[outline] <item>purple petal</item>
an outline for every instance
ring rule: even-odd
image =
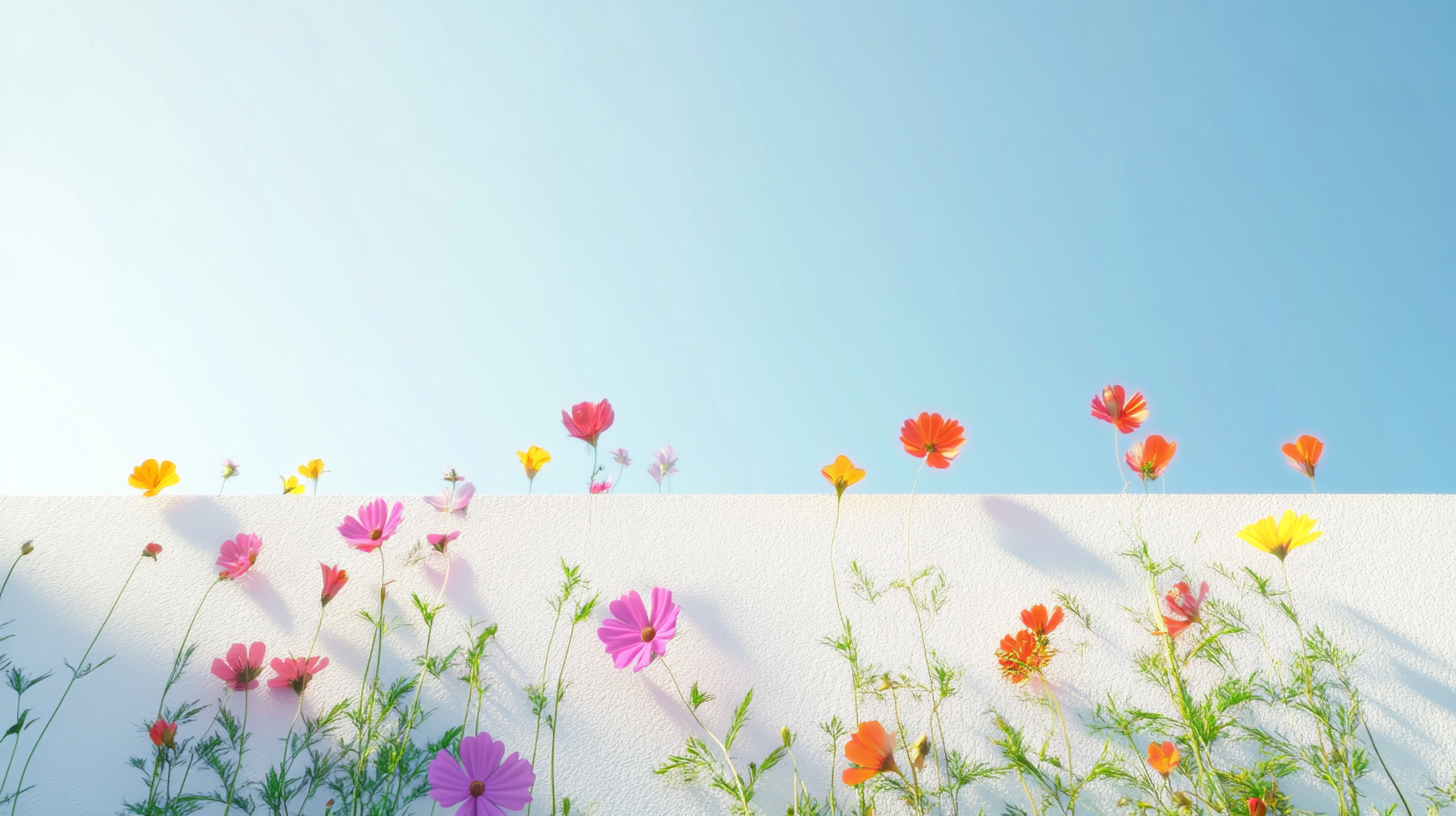
[[[535,780],[535,775],[530,763],[520,757],[518,753],[512,753],[495,773],[487,780],[487,787],[483,798],[493,805],[512,810],[520,810],[523,806],[532,801],[531,788]]]
[[[646,609],[639,594],[635,590],[631,590],[625,595],[609,604],[609,610],[613,616],[625,623],[631,624],[639,631],[649,625],[649,620]]]
[[[438,496],[428,496],[423,498],[425,502],[437,510],[444,511],[448,504],[448,492],[443,492]]]
[[[402,521],[403,509],[403,504],[400,502],[396,502],[391,511],[388,520],[384,523],[381,539],[387,539],[393,535]],[[383,500],[379,500],[381,507],[383,506]]]
[[[472,780],[466,777],[460,765],[448,751],[442,749],[430,764],[428,770],[428,780],[431,786],[430,797],[442,806],[448,807],[470,798],[469,785]]]
[[[461,749],[461,758],[466,774],[473,780],[485,781],[499,764],[505,750],[504,743],[493,739],[488,733],[482,732],[475,737],[462,740]]]
[[[453,509],[458,510],[463,510],[467,508],[473,498],[475,491],[473,484],[469,482],[465,482],[458,490],[456,495]]]
[[[348,516],[342,525],[337,528],[341,535],[349,542],[355,542],[368,540],[372,531],[352,516]]]
[[[672,602],[672,591],[659,587],[652,590],[652,608],[651,625],[660,635],[665,629],[674,628],[679,607]]]

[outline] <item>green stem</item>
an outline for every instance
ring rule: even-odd
[[[0,585],[0,597],[3,597],[4,590],[8,585],[9,580],[20,560],[26,553],[22,550],[21,554],[16,557],[8,571],[4,580]]]
[[[1075,772],[1073,768],[1073,755],[1068,731],[1062,708],[1051,684],[1043,679],[1044,686],[1049,697],[1052,701],[1063,733],[1067,759],[1067,768],[1070,780],[1075,781]]]
[[[249,710],[249,696],[247,687],[244,686],[244,716],[241,727],[238,750],[237,763],[227,789],[228,799],[223,816],[227,816],[230,812],[236,792],[237,779],[243,764],[243,759],[246,747],[247,733],[247,725]]]
[[[560,666],[554,699],[551,723],[551,734],[550,783],[552,800],[551,815],[555,816],[558,801],[556,797],[556,774],[556,736],[559,730],[559,705],[564,695],[563,686],[564,673],[567,665],[577,623],[576,616],[573,616],[573,621],[569,629],[568,639]]]
[[[835,555],[835,548],[842,507],[842,493],[838,498],[836,504],[836,511],[829,548],[829,560],[833,592],[836,608],[841,624],[841,630],[848,634],[847,620],[843,612],[838,588],[837,575],[837,563]],[[858,680],[856,668],[851,664],[851,688],[855,722],[859,722],[859,707]]]
[[[944,788],[940,762],[942,748],[945,742],[943,725],[939,710],[941,698],[929,655],[928,641],[925,624],[914,588],[915,579],[911,549],[914,504],[918,488],[918,481],[926,464],[923,458],[912,486],[907,513],[906,534],[905,544],[907,565],[907,578],[906,587],[916,618],[922,652],[927,674],[926,680],[931,700],[931,723],[940,738],[939,744],[932,746],[938,788]]]
[[[660,656],[657,661],[662,663],[667,670],[675,689],[681,701],[701,730],[709,736],[718,746],[733,775],[734,783],[745,812],[750,812],[745,787],[741,777],[738,773],[726,746],[713,732],[706,727],[698,717],[695,710],[687,701],[675,676],[664,656]]]
[[[160,700],[157,715],[158,719],[162,717],[166,697],[175,683],[179,679],[190,635],[199,616],[202,608],[213,589],[226,579],[219,575],[209,586],[200,600],[190,620],[174,662],[174,669],[165,686]]]
[[[555,619],[548,640],[548,644],[538,687],[543,698],[546,690],[545,681],[547,673],[549,669],[550,657],[562,612],[570,598],[570,594],[561,600],[557,607]],[[531,764],[534,769],[537,762],[541,725],[545,707],[543,702],[541,710],[536,713],[536,725]],[[467,700],[466,716],[467,722],[469,718],[468,699]],[[527,804],[527,816],[529,816],[531,809],[531,803]]]

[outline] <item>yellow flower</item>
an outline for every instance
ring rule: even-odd
[[[848,487],[863,479],[867,473],[864,469],[856,468],[848,457],[840,454],[834,462],[821,470],[822,475],[834,485],[840,498]]]
[[[551,461],[551,455],[542,448],[532,445],[525,451],[518,451],[517,456],[525,470],[528,480],[533,480],[535,475],[541,470],[545,463]]]
[[[1322,536],[1322,531],[1315,531],[1316,520],[1307,515],[1297,515],[1291,510],[1286,510],[1276,525],[1275,519],[1271,516],[1263,518],[1248,526],[1238,533],[1238,537],[1248,542],[1257,548],[1274,555],[1283,561],[1292,549],[1308,544]]]
[[[297,473],[315,482],[316,484],[321,474],[325,472],[323,460],[319,459],[309,460],[307,464],[299,466]]]
[[[145,490],[143,497],[151,497],[156,495],[164,488],[178,484],[180,480],[175,471],[175,464],[168,460],[164,460],[159,464],[156,459],[149,459],[135,468],[132,474],[128,479],[128,484],[132,487]]]
[[[299,495],[304,494],[305,488],[303,484],[298,481],[297,477],[291,476],[285,477],[279,476],[283,483],[283,495]]]

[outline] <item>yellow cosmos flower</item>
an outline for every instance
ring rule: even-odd
[[[1317,520],[1307,515],[1297,515],[1291,510],[1285,510],[1277,524],[1272,516],[1266,517],[1246,527],[1238,533],[1238,537],[1248,542],[1257,548],[1274,555],[1283,561],[1291,550],[1314,541],[1322,536],[1322,531],[1314,531]]]
[[[856,468],[848,457],[840,454],[834,462],[821,470],[822,475],[833,484],[837,491],[837,496],[841,498],[846,489],[864,478],[867,472],[863,469]]]
[[[297,473],[317,483],[321,474],[328,471],[324,471],[324,463],[322,459],[314,459],[303,465],[299,466]]]
[[[164,460],[159,464],[156,459],[148,459],[140,465],[135,467],[132,474],[128,479],[128,484],[133,487],[144,490],[143,497],[151,497],[157,495],[162,489],[179,483],[180,479],[176,473],[175,464],[168,460]]]
[[[552,461],[549,452],[537,446],[532,445],[525,451],[518,451],[517,456],[525,470],[528,480],[533,480],[535,475],[541,470],[545,463]]]
[[[304,485],[298,481],[297,477],[291,475],[287,477],[279,476],[283,483],[283,495],[302,495],[305,491]]]

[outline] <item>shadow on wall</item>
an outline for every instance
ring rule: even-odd
[[[1119,577],[1112,566],[1073,540],[1054,524],[1028,507],[1007,498],[991,496],[983,498],[981,504],[986,513],[1000,526],[1002,531],[997,540],[1002,548],[1030,566],[1045,572],[1064,574],[1074,573],[1083,574],[1110,581],[1118,581]]]

